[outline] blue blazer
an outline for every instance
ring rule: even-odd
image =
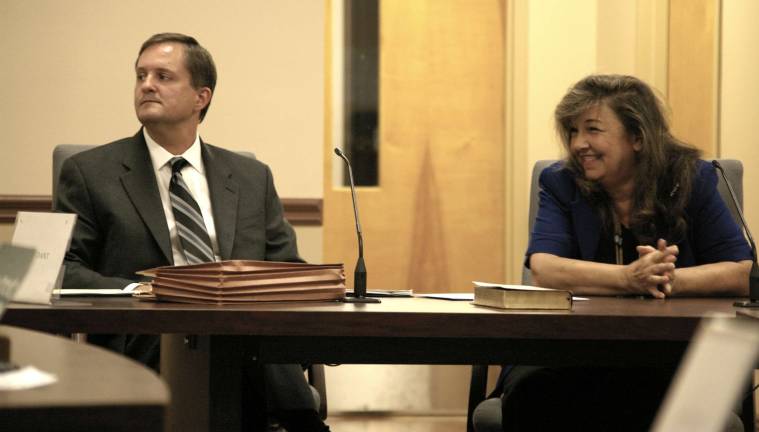
[[[600,216],[582,195],[576,185],[574,175],[568,170],[563,168],[563,162],[558,162],[543,170],[539,179],[540,188],[539,207],[524,264],[529,268],[529,259],[532,253],[544,252],[563,257],[591,261],[595,259],[602,228]],[[679,244],[678,267],[686,267],[716,262],[750,260],[751,252],[747,242],[717,190],[717,177],[715,168],[708,163],[700,160],[697,165],[692,192],[686,209],[687,233],[685,240]]]

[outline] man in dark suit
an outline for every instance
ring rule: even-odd
[[[177,265],[223,259],[246,259],[288,261],[302,261],[298,255],[294,231],[282,214],[282,206],[275,190],[270,169],[263,163],[203,142],[196,131],[209,108],[216,82],[216,70],[211,56],[194,38],[179,34],[156,34],[142,45],[135,65],[136,77],[134,100],[136,114],[143,127],[136,135],[71,156],[62,166],[55,209],[78,214],[71,246],[65,260],[66,269],[63,286],[73,288],[123,288],[139,280],[134,272],[156,266]],[[316,413],[312,397],[299,365],[267,366],[272,401],[279,401],[280,419],[290,432],[328,430]],[[155,367],[158,363],[158,337],[146,335],[92,335],[92,341]]]

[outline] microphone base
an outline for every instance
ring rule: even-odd
[[[759,309],[759,300],[749,300],[745,301],[738,301],[733,303],[734,307],[752,308],[756,308]]]
[[[362,304],[371,303],[381,303],[380,299],[376,298],[366,297],[345,297],[342,301],[342,302],[347,303],[364,303]]]

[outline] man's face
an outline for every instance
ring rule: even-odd
[[[136,114],[140,122],[145,126],[161,124],[178,124],[194,119],[198,123],[200,110],[205,107],[210,99],[210,89],[205,88],[197,89],[193,88],[190,74],[185,65],[184,52],[184,46],[177,43],[170,42],[157,44],[149,47],[139,56],[136,66],[136,76],[134,100]]]

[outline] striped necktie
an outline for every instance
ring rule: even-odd
[[[182,176],[181,170],[189,164],[183,157],[175,157],[170,160],[172,175],[169,188],[171,205],[175,219],[177,231],[187,263],[192,264],[214,261],[214,255],[210,238],[205,226],[199,206],[191,194]]]

